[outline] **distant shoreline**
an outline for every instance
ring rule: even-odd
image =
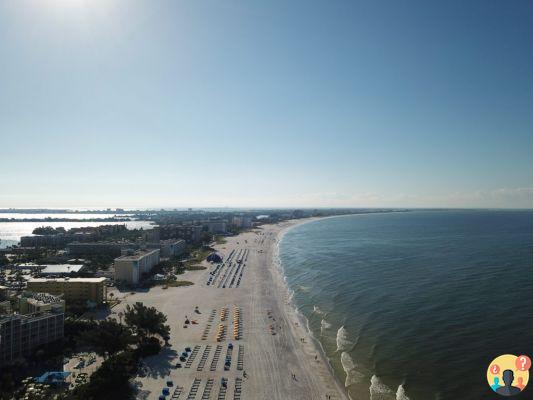
[[[42,222],[44,223],[49,222],[81,222],[125,222],[134,221],[134,219],[128,218],[112,218],[114,217],[106,218],[51,218],[24,218],[20,219],[12,218],[0,218],[0,222],[7,223],[35,222]]]

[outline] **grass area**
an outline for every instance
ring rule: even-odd
[[[151,282],[150,285],[151,287],[158,286],[163,286],[163,289],[167,289],[169,287],[179,287],[190,286],[194,284],[193,282],[181,280],[176,280],[168,279],[170,280],[155,281]]]
[[[220,244],[224,244],[228,241],[222,236],[217,235],[216,237],[215,235],[215,242],[220,245]]]
[[[205,249],[196,250],[196,251],[192,253],[192,258],[188,260],[184,263],[185,269],[187,269],[190,267],[194,266],[199,263],[206,259],[207,257],[213,250],[209,248],[203,248]]]
[[[188,281],[176,280],[174,281],[167,281],[165,284],[169,287],[175,287],[188,286],[193,285],[193,282]]]
[[[206,267],[199,265],[191,265],[189,266],[185,266],[185,270],[194,271],[203,270],[207,269]]]

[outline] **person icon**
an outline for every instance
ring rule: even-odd
[[[522,391],[524,390],[525,386],[523,382],[523,377],[518,377],[518,384],[515,386],[517,387]]]
[[[512,370],[508,369],[503,371],[503,381],[505,386],[500,386],[495,392],[503,396],[513,396],[518,394],[521,393],[521,389],[517,387],[512,386],[512,384],[514,380],[514,374]]]
[[[492,389],[496,392],[497,390],[500,386],[499,381],[499,377],[494,377],[494,382],[491,386]]]

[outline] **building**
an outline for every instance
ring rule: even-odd
[[[74,256],[99,255],[106,255],[114,257],[120,256],[122,251],[128,249],[134,249],[138,248],[138,245],[134,243],[122,242],[87,242],[83,243],[79,242],[74,242],[67,245],[67,251],[69,255]]]
[[[137,285],[142,278],[143,274],[146,274],[150,272],[152,268],[160,262],[160,249],[153,249],[151,250],[141,251],[116,258],[114,262],[115,276],[115,280],[123,282],[132,285]]]
[[[101,277],[99,278],[34,278],[28,280],[27,286],[27,290],[35,292],[48,293],[55,295],[59,295],[63,294],[63,299],[67,302],[73,301],[74,302],[89,301],[100,305],[106,298],[106,288],[105,284],[106,278]]]
[[[158,226],[154,226],[153,228],[145,231],[143,237],[143,239],[147,242],[154,243],[158,243],[160,240],[160,227]]]
[[[160,242],[160,256],[168,258],[180,255],[184,253],[186,248],[186,244],[185,240],[181,239],[171,239],[165,240]]]
[[[201,225],[192,225],[172,224],[167,225],[162,225],[160,228],[160,235],[161,239],[174,239],[179,238],[184,239],[188,243],[198,243],[202,240],[202,236],[203,228]]]
[[[38,293],[25,291],[19,297],[19,314],[31,314],[41,312],[65,312],[65,302],[61,296],[57,296],[46,293]]]
[[[27,315],[13,314],[0,316],[0,366],[9,364],[18,359],[30,355],[36,347],[62,339],[64,334],[64,312],[48,312]]]
[[[234,216],[232,220],[232,225],[242,229],[250,229],[252,226],[252,217],[248,216]]]
[[[84,265],[80,264],[51,264],[49,265],[37,265],[40,274],[45,275],[66,275],[75,274],[83,271]],[[26,267],[31,267],[31,265],[26,265]],[[32,270],[35,268],[31,268]]]
[[[216,234],[222,234],[226,233],[226,222],[221,220],[211,220],[213,221],[209,221],[206,223],[209,233]]]
[[[49,235],[44,235],[22,236],[20,240],[20,247],[62,247],[72,242],[81,242],[91,240],[95,237],[93,233],[76,232],[77,233],[69,233]]]

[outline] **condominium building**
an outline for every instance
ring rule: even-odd
[[[89,301],[98,304],[102,303],[106,298],[106,287],[104,283],[107,278],[102,277],[98,278],[59,278],[55,279],[41,278],[33,278],[28,280],[27,287],[28,291],[48,293],[55,295],[59,295],[63,294],[63,298],[66,302],[75,301]]]
[[[181,238],[185,240],[189,243],[199,243],[202,238],[203,227],[200,225],[192,225],[172,224],[167,225],[160,226],[160,235],[162,239]]]
[[[32,351],[37,347],[63,338],[64,332],[64,313],[57,310],[54,312],[40,313],[28,315],[13,314],[0,316],[0,366],[8,364],[25,356],[31,355]]]
[[[67,250],[69,255],[74,256],[99,255],[105,255],[112,256],[116,257],[121,255],[122,250],[130,249],[134,249],[138,248],[138,245],[134,243],[122,242],[75,242],[67,245]]]
[[[160,249],[154,249],[152,250],[140,251],[127,255],[116,258],[114,262],[115,276],[115,280],[123,282],[132,285],[136,285],[140,282],[142,275],[150,272],[152,268],[160,262]]]
[[[186,248],[186,244],[185,240],[181,239],[170,239],[168,240],[160,241],[160,256],[169,258],[174,256],[178,256],[184,253]]]

